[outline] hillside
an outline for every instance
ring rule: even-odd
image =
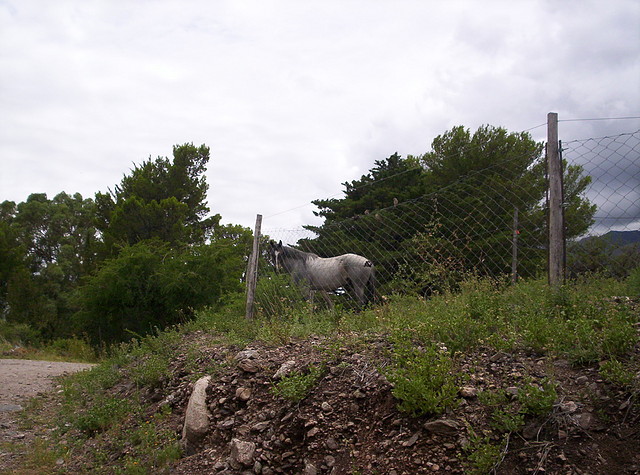
[[[368,312],[340,316],[335,331],[321,332],[322,315],[289,322],[260,322],[260,328],[232,327],[233,321],[207,320],[133,344],[91,372],[67,378],[59,395],[51,396],[62,405],[46,451],[56,455],[47,462],[61,473],[377,474],[474,473],[524,474],[533,473],[582,474],[637,473],[640,469],[640,410],[637,399],[640,389],[639,302],[606,294],[623,290],[609,281],[591,283],[559,297],[547,292],[538,284],[496,291],[480,285],[470,292],[424,301],[402,300]],[[210,375],[204,400],[210,417],[199,442],[186,446],[181,441],[189,399],[196,381]],[[537,315],[547,324],[528,335],[525,325]],[[46,467],[32,455],[24,467]]]

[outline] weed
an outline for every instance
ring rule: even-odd
[[[640,386],[637,376],[633,371],[625,367],[624,363],[615,359],[612,359],[601,364],[600,369],[600,373],[602,377],[614,384],[622,388],[633,391],[635,386]],[[636,388],[637,391],[640,388]]]
[[[506,433],[519,432],[524,426],[524,415],[518,412],[514,413],[507,410],[497,409],[492,413],[491,426],[499,432]]]
[[[464,449],[467,454],[467,468],[466,473],[477,475],[485,475],[494,471],[501,462],[503,453],[507,443],[507,435],[499,443],[495,443],[487,436],[482,436],[478,434],[470,427],[468,427],[469,433],[469,442]]]
[[[75,416],[74,424],[76,428],[92,438],[95,434],[103,432],[113,425],[117,423],[131,411],[131,406],[130,401],[108,396],[102,396],[93,401],[92,405],[84,411]]]
[[[399,400],[398,409],[415,417],[431,414],[442,414],[446,409],[455,407],[457,403],[458,384],[453,369],[453,361],[447,353],[434,345],[423,348],[416,347],[406,341],[398,341],[392,356],[394,364],[385,370],[388,379],[393,385],[392,394]]]
[[[556,385],[548,380],[544,380],[540,386],[530,383],[519,389],[517,397],[522,406],[520,411],[524,414],[535,416],[543,416],[551,412],[557,397]]]
[[[298,402],[305,398],[309,392],[317,383],[324,373],[324,367],[315,366],[311,366],[307,373],[299,372],[295,371],[285,376],[273,386],[273,393],[292,402]]]
[[[136,365],[131,368],[131,377],[137,387],[146,387],[151,388],[158,387],[164,379],[169,376],[169,361],[166,355],[150,353]]]

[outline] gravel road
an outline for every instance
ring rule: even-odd
[[[54,377],[91,368],[91,364],[40,361],[16,359],[0,359],[0,473],[10,473],[20,465],[27,448],[37,435],[43,436],[39,427],[26,427],[20,423],[20,414],[29,399],[41,393],[45,393],[54,389],[55,385]]]
[[[53,378],[65,374],[91,368],[91,364],[26,360],[18,359],[0,359],[0,413],[4,406],[18,406],[28,399],[40,393],[51,390],[54,386]],[[11,408],[4,408],[6,411]]]

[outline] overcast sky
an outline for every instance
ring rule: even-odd
[[[171,156],[173,145],[191,142],[212,148],[207,178],[210,187],[208,203],[213,213],[221,213],[224,222],[253,227],[257,213],[264,215],[264,229],[292,229],[304,224],[319,224],[310,200],[342,196],[342,182],[359,178],[377,161],[397,152],[403,156],[428,152],[433,138],[459,124],[474,130],[484,123],[514,131],[530,130],[536,140],[545,140],[547,112],[554,111],[563,119],[640,116],[640,4],[637,0],[573,1],[284,0],[280,1],[158,0],[0,0],[0,200],[25,201],[30,193],[45,192],[50,198],[62,191],[90,197],[115,185],[134,166],[151,157]],[[560,137],[567,141],[640,130],[640,120],[629,120],[561,122]],[[640,182],[637,166],[630,176]]]

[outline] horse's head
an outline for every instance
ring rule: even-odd
[[[279,243],[275,243],[275,241],[270,241],[270,246],[269,253],[273,264],[278,273],[282,264],[281,260],[284,252],[284,247],[281,240]]]

